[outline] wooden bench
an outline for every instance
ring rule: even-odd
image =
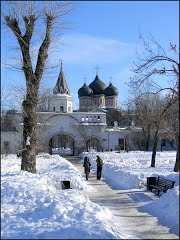
[[[172,189],[174,187],[175,181],[173,181],[163,178],[159,176],[158,176],[157,180],[156,177],[148,177],[147,180],[147,189],[152,192],[153,188],[154,189],[158,191],[158,195],[157,193],[158,196],[160,192],[162,192],[167,193],[165,192],[169,189]]]

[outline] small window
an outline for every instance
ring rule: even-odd
[[[64,107],[62,105],[60,108],[60,112],[63,112],[64,111]]]
[[[96,116],[93,116],[93,122],[97,122],[97,120]]]
[[[4,143],[3,144],[5,149],[8,149],[10,145],[9,141],[4,141]]]
[[[55,111],[55,107],[53,107],[53,111]]]

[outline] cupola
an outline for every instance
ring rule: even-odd
[[[104,91],[105,96],[117,96],[119,92],[117,88],[112,85],[114,84],[110,83],[109,85]]]
[[[93,95],[104,94],[104,91],[107,86],[106,85],[103,81],[101,81],[97,73],[96,76],[94,80],[89,86],[93,91]]]
[[[85,96],[83,97],[88,96],[88,97],[92,96],[93,92],[93,90],[88,86],[87,85],[85,82],[84,84],[78,91],[78,96],[81,97]]]

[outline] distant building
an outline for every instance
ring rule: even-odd
[[[86,83],[78,90],[79,102],[79,111],[73,112],[72,98],[68,87],[61,63],[59,76],[56,84],[50,96],[43,96],[37,107],[37,116],[38,122],[37,135],[38,137],[37,152],[44,152],[75,155],[83,151],[89,151],[93,149],[97,151],[116,150],[133,150],[138,149],[136,143],[136,139],[132,137],[135,132],[137,135],[142,133],[142,129],[134,126],[134,125],[122,128],[119,128],[116,121],[114,127],[108,128],[106,122],[106,113],[102,110],[113,109],[117,108],[118,89],[110,83],[108,86],[99,79],[98,72],[93,82],[87,86]],[[15,153],[22,148],[23,118],[23,114],[20,112],[13,112],[10,117],[13,119],[14,127],[10,129],[2,129],[1,134],[1,149],[2,153]]]

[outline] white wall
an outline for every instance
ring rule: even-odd
[[[63,106],[64,110],[63,112],[72,112],[72,107],[73,109],[72,102],[72,97],[64,94],[65,95],[55,95],[50,98],[49,107],[50,107],[49,111],[54,112],[54,106],[55,108],[55,112],[60,112],[60,107]]]
[[[2,154],[6,153],[10,154],[17,153],[17,152],[19,148],[22,144],[21,143],[21,134],[18,132],[11,131],[7,132],[6,131],[2,131],[1,134],[1,152]],[[9,149],[6,150],[5,146],[4,148],[4,143],[5,141],[9,142]]]

